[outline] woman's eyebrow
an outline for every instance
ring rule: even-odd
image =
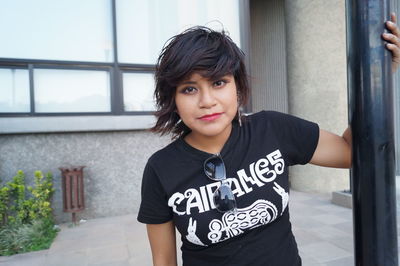
[[[187,81],[184,81],[179,84],[180,85],[187,85],[196,84],[196,82],[194,81],[189,81],[191,80]]]

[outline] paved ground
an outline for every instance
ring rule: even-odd
[[[151,255],[144,225],[137,223],[135,215],[120,216],[90,220],[75,227],[68,227],[68,225],[61,225],[62,229],[49,250],[16,255],[8,257],[0,257],[0,266],[43,266],[69,266],[73,265],[82,266],[96,265],[113,266],[144,266],[151,265]],[[353,266],[352,214],[350,209],[345,208],[331,204],[329,195],[314,194],[291,191],[290,211],[295,236],[299,245],[300,254],[303,259],[303,266]]]

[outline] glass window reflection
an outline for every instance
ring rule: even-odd
[[[109,72],[105,71],[85,70],[66,70],[44,69],[38,69],[34,70],[35,77],[34,82],[35,104],[35,112],[111,112],[110,97],[110,81]]]
[[[225,29],[236,43],[240,46],[239,4],[237,0],[193,0],[189,1],[185,0],[149,0],[145,1],[139,0],[116,0],[117,20],[118,52],[119,62],[130,63],[155,64],[157,57],[166,41],[174,35],[191,26],[200,25],[204,25],[217,30]]]
[[[30,112],[30,99],[29,78],[29,74],[28,70],[20,69],[0,69],[0,112],[18,113],[19,112]]]
[[[154,88],[154,75],[146,73],[123,73],[123,82],[124,106],[124,111],[155,111],[155,104],[153,96]]]
[[[0,11],[0,36],[5,36],[0,43],[0,57],[11,58],[60,60],[102,62],[113,62],[113,56],[111,2],[110,0],[71,0],[65,1],[43,0],[27,1],[29,0],[2,0]]]

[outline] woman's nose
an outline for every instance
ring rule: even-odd
[[[201,90],[200,96],[199,105],[201,108],[208,108],[213,107],[216,103],[216,99],[214,94],[213,93],[212,89],[209,88]]]

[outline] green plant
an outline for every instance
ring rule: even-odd
[[[33,196],[27,204],[30,205],[29,218],[32,220],[39,218],[49,219],[52,215],[51,198],[54,192],[53,185],[52,180],[53,182],[53,175],[49,172],[45,175],[40,171],[35,171],[34,175],[35,181],[35,188],[29,187],[28,186],[28,190],[32,193]]]
[[[8,223],[8,207],[10,199],[9,195],[10,193],[10,189],[6,186],[0,188],[0,227]]]
[[[54,225],[52,221],[43,219],[39,219],[32,222],[32,224],[19,224],[17,223],[9,224],[4,227],[0,229],[0,256],[9,255],[20,253],[45,249],[49,248],[52,242],[56,235],[58,230],[54,228]]]
[[[12,181],[6,183],[9,188],[10,197],[11,201],[9,209],[10,213],[7,220],[11,223],[24,223],[28,222],[28,217],[29,205],[25,201],[26,197],[25,192],[25,175],[22,170],[17,171],[17,175],[13,177]]]
[[[25,174],[20,169],[12,180],[0,188],[0,255],[7,255],[49,248],[58,231],[54,227],[54,223],[51,205],[51,198],[54,193],[53,184],[53,175],[49,172],[45,175],[40,171],[35,171],[34,176],[34,187],[28,186],[26,190],[25,179]]]
[[[29,225],[19,224],[16,222],[10,223],[4,226],[0,229],[0,255],[11,255],[17,253],[19,253],[28,242],[28,236],[23,234],[29,227]]]

